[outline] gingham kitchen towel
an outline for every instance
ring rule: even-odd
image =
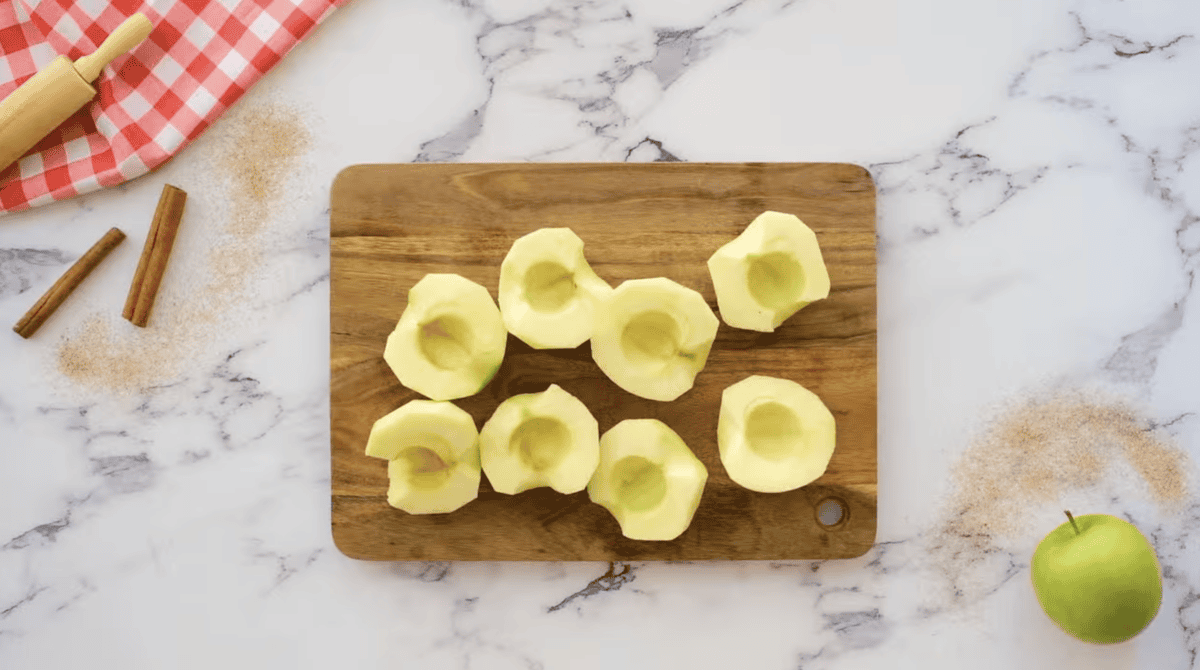
[[[348,0],[62,0],[0,0],[0,98],[6,96],[60,54],[75,59],[90,53],[128,16],[141,11],[154,26],[149,38],[131,52],[112,61],[94,84],[100,94],[15,164],[0,172],[0,213],[13,212],[116,185],[149,172],[186,147],[325,18],[335,8]]]

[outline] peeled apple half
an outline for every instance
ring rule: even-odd
[[[723,393],[718,422],[718,446],[721,461],[733,481],[750,490],[762,492],[779,492],[792,490],[813,482],[825,472],[836,446],[835,418],[818,396],[794,381],[766,376],[751,376],[726,388]]]
[[[591,346],[593,359],[607,376],[622,389],[640,397],[661,401],[675,400],[693,386],[695,377],[705,365],[719,326],[719,321],[700,293],[666,278],[627,280],[599,305]]]
[[[535,349],[575,348],[592,337],[596,304],[612,292],[610,285],[596,275],[584,257],[582,240],[568,228],[543,228],[517,238],[502,262],[499,284],[499,307],[508,331]]]
[[[472,417],[465,411],[449,402],[417,399],[409,402],[376,421],[371,430],[365,451],[366,455],[387,460],[389,480],[388,504],[411,514],[447,513],[458,509],[478,496],[481,472],[477,430]]]
[[[403,385],[434,400],[452,400],[476,394],[494,377],[503,359],[507,341],[507,332],[496,304],[486,288],[457,274],[427,274],[408,291],[408,303],[395,328],[388,338],[383,358]]]
[[[664,541],[675,539],[687,529],[699,504],[708,476],[707,470],[676,432],[660,421],[653,419],[629,419],[620,422],[604,433],[600,440],[600,464],[587,487],[590,500],[606,508],[618,521],[623,535],[631,539]]]
[[[569,494],[584,490],[599,464],[599,434],[597,421],[581,401],[557,385],[551,385],[545,392],[512,396],[502,402],[480,431],[480,448],[482,469],[495,490],[502,493],[514,494],[537,487],[548,486],[561,493]]]
[[[815,233],[796,216],[768,210],[755,218],[739,236],[716,251],[707,261],[722,319],[731,327],[771,333],[785,320],[810,303],[828,297],[830,289],[830,280]]]

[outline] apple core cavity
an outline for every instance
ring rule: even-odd
[[[692,387],[696,376],[704,367],[717,333],[719,321],[700,293],[666,278],[626,280],[598,307],[595,331],[592,338],[592,357],[607,377],[624,390],[640,397],[661,401],[673,401]]]
[[[383,358],[403,385],[433,400],[452,400],[476,394],[494,377],[503,359],[507,342],[507,333],[498,308],[486,288],[457,274],[427,274],[408,291],[408,303],[386,343]]]
[[[818,396],[794,381],[755,374],[728,387],[723,391],[718,420],[718,449],[721,460],[732,481],[750,490],[769,493],[793,490],[813,482],[826,471],[836,445],[836,426],[834,416]]]
[[[593,333],[596,304],[612,292],[612,288],[593,271],[584,255],[582,240],[570,228],[540,228],[515,240],[501,264],[499,283],[499,306],[505,326],[513,335],[535,349],[575,348],[590,339]]]
[[[474,421],[468,413],[448,401],[411,400],[377,420],[372,427],[365,450],[366,455],[386,460],[389,480],[388,501],[392,506],[412,514],[446,513],[459,508],[477,497],[481,476],[478,436]]]
[[[737,237],[714,252],[707,262],[716,295],[721,318],[732,327],[763,332],[771,332],[802,308],[829,295],[830,279],[815,232],[795,215],[767,210],[755,218]]]
[[[532,488],[549,487],[561,493],[575,493],[586,487],[599,462],[599,436],[598,423],[581,400],[553,383],[543,392],[514,395],[501,403],[480,431],[480,449],[482,469],[497,492],[513,495]]]
[[[660,541],[673,540],[687,530],[698,508],[708,476],[707,469],[675,431],[657,419],[627,419],[616,424],[600,437],[600,462],[587,487],[589,498],[609,511],[619,524],[622,534],[630,539]]]

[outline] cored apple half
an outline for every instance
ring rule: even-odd
[[[554,383],[544,392],[516,395],[503,401],[480,431],[480,448],[482,469],[495,490],[502,493],[515,494],[529,489],[546,486],[566,495],[585,489],[599,462],[599,434],[597,421],[581,401]]]
[[[708,263],[722,319],[731,327],[771,333],[785,320],[810,303],[828,297],[830,289],[830,280],[815,233],[795,215],[768,211],[756,217],[738,237],[721,247],[709,258]]]
[[[628,419],[620,422],[604,433],[600,440],[600,463],[587,488],[590,500],[607,508],[618,522],[623,535],[631,539],[663,541],[676,539],[688,528],[698,507],[708,476],[707,470],[676,432],[657,419]]]
[[[467,412],[449,402],[417,399],[407,403],[376,421],[371,430],[366,447],[366,455],[388,460],[389,487],[387,496],[388,504],[411,514],[447,513],[458,509],[478,496],[481,472],[477,430],[473,419]]]
[[[507,333],[498,308],[486,288],[457,274],[427,274],[408,291],[408,303],[394,330],[387,339],[383,358],[403,385],[433,400],[452,400],[476,394],[494,377],[503,359],[507,341]]]
[[[704,366],[716,336],[719,321],[700,294],[669,279],[660,277],[624,281],[599,307],[592,342],[592,357],[606,376],[624,390],[641,397],[661,401],[673,401],[692,387],[696,376]]]
[[[732,481],[748,489],[761,492],[781,492],[795,489],[812,482],[825,472],[836,446],[835,418],[818,396],[794,381],[766,376],[751,376],[726,388],[723,393],[718,422],[718,447],[721,460]]]
[[[613,291],[610,285],[596,275],[585,258],[583,241],[570,228],[542,228],[522,236],[515,241],[502,262],[499,283],[499,307],[508,331],[534,349],[575,348],[592,337],[596,304]]]

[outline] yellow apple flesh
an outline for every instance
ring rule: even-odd
[[[813,482],[825,472],[836,446],[836,426],[834,417],[818,396],[794,381],[766,376],[750,376],[726,388],[723,393],[718,422],[718,446],[721,460],[732,481],[748,489],[761,492],[779,492],[792,490]]]
[[[508,331],[535,349],[574,348],[588,340],[592,335],[596,305],[612,292],[612,288],[593,271],[584,256],[582,240],[568,228],[542,228],[518,238],[513,244],[502,263],[499,284],[499,307]]]
[[[607,508],[616,519],[624,536],[637,540],[667,541],[675,539],[688,528],[697,509],[708,477],[707,469],[686,445],[676,432],[660,421],[653,419],[627,419],[610,428],[600,439],[600,463],[587,488],[590,500]]]
[[[702,296],[698,292],[662,277],[624,281],[599,307],[592,342],[592,356],[602,371],[621,388],[640,397],[661,401],[673,401],[692,387],[696,376],[704,367],[720,323]]]
[[[498,309],[486,288],[457,274],[427,274],[408,292],[408,303],[392,333],[387,338],[384,359],[403,385],[433,400],[451,400],[476,394],[494,377],[503,359],[507,341],[507,332]]]
[[[473,419],[467,412],[447,401],[412,400],[376,421],[371,430],[365,451],[366,455],[387,460],[389,480],[387,499],[390,505],[411,514],[434,514],[454,511],[477,497],[481,475],[478,435]]]
[[[720,248],[709,258],[708,264],[722,319],[731,327],[771,333],[785,320],[810,303],[828,297],[830,281],[815,232],[794,215],[771,211],[760,215],[736,238]]]
[[[529,489],[546,486],[565,494],[577,493],[586,487],[599,462],[599,440],[598,423],[584,404],[559,386],[552,384],[545,392],[512,396],[501,403],[480,431],[480,450],[482,467],[494,489],[501,493],[516,494]]]

